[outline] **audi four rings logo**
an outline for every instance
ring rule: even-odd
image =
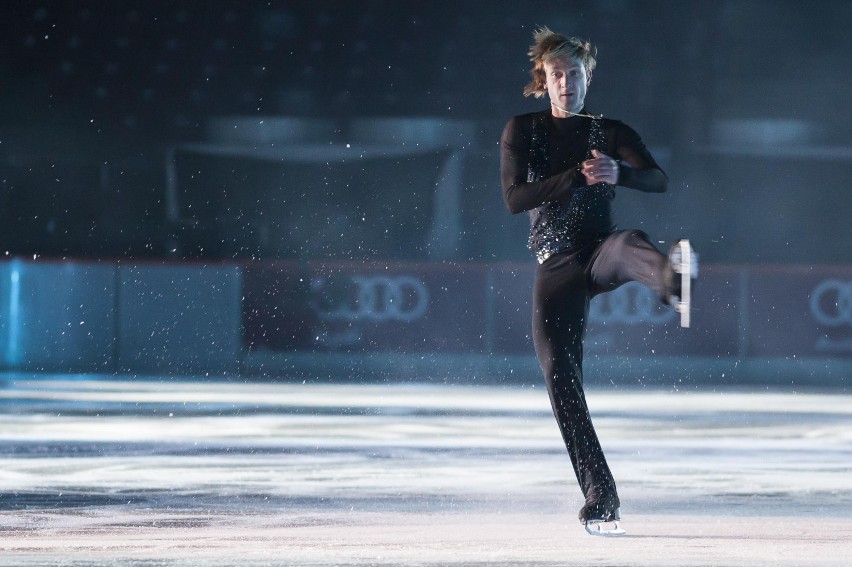
[[[364,320],[383,322],[394,321],[409,322],[421,318],[428,308],[429,296],[426,286],[417,278],[405,275],[397,276],[371,275],[366,276],[355,275],[339,280],[330,280],[326,278],[316,278],[311,282],[312,298],[311,306],[321,319],[353,321]]]
[[[651,290],[637,282],[630,282],[613,291],[598,297],[590,304],[590,321],[631,325],[644,324],[661,324],[676,318],[676,314],[673,310],[662,307],[659,300]]]
[[[846,325],[852,325],[852,281],[843,281],[836,279],[829,279],[823,281],[815,287],[810,296],[810,305],[811,313],[818,322],[826,326],[835,327]]]

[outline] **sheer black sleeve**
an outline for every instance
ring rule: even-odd
[[[541,180],[531,182],[527,181],[527,175],[532,124],[531,119],[527,125],[521,117],[516,117],[508,122],[501,137],[501,178],[504,200],[509,211],[513,214],[530,210],[552,201],[568,202],[574,188],[585,186],[585,178],[576,167]]]
[[[637,132],[625,124],[618,121],[614,138],[614,156],[619,162],[619,170],[618,185],[639,190],[645,192],[666,192],[668,183],[668,178],[647,149]]]

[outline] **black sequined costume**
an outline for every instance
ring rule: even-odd
[[[613,232],[615,227],[610,206],[615,194],[612,185],[601,183],[588,187],[580,169],[581,162],[590,158],[592,149],[597,149],[619,161],[619,185],[648,192],[661,192],[666,190],[667,179],[634,130],[620,121],[573,116],[569,118],[555,118],[549,110],[515,117],[506,125],[501,142],[501,176],[506,204],[512,213],[529,211],[531,221],[530,246],[540,263],[556,252],[585,244]]]
[[[529,246],[538,260],[533,295],[533,336],[536,354],[543,371],[553,409],[586,503],[580,513],[580,520],[611,517],[620,505],[616,487],[592,423],[584,396],[582,366],[583,341],[590,299],[632,280],[643,282],[665,300],[668,262],[640,230],[616,231],[611,209],[616,187],[602,182],[589,187],[580,169],[583,161],[590,158],[593,148],[619,161],[618,185],[649,192],[665,192],[668,180],[634,130],[617,120],[583,117],[555,118],[549,110],[514,117],[505,127],[501,142],[501,176],[505,202],[512,213],[529,212],[531,224]]]

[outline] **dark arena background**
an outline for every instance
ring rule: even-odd
[[[433,1],[15,1],[0,6],[0,565],[844,565],[852,530],[852,396],[852,151],[851,2],[763,0]],[[582,500],[553,416],[530,337],[531,290],[535,261],[526,247],[529,220],[507,212],[501,196],[499,138],[509,117],[545,108],[547,99],[524,98],[533,29],[542,26],[590,40],[599,50],[586,108],[633,125],[669,177],[669,191],[653,195],[619,187],[613,206],[619,227],[642,229],[661,250],[688,236],[702,259],[690,329],[640,284],[630,283],[591,302],[584,370],[590,408],[620,488],[626,538],[589,538],[575,519]]]

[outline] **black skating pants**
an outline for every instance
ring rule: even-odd
[[[603,497],[617,499],[617,489],[591,420],[583,390],[583,343],[590,301],[595,295],[613,290],[630,281],[637,281],[649,287],[663,300],[666,296],[667,258],[654,247],[642,231],[630,230],[615,233],[581,249],[555,255],[537,267],[533,296],[533,317],[532,326],[535,351],[546,381],[552,407],[579,483],[587,502]]]

